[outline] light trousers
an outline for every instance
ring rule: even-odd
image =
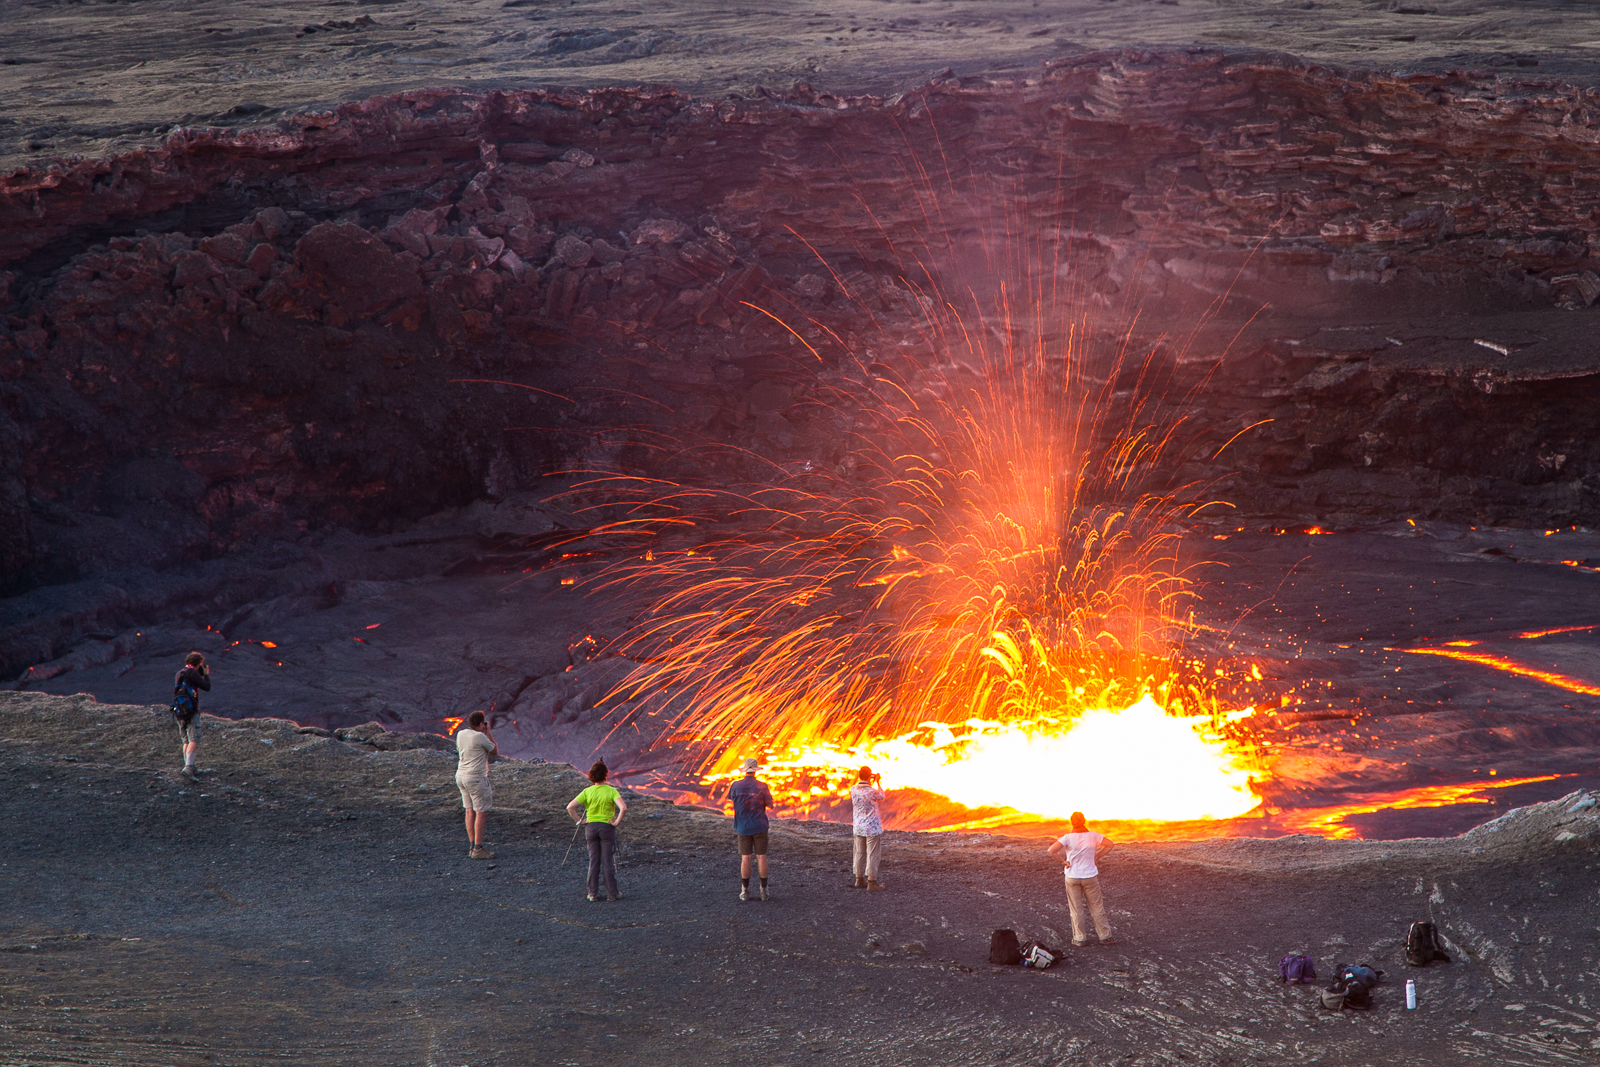
[[[1112,937],[1112,929],[1106,910],[1097,877],[1075,878],[1068,876],[1065,880],[1066,893],[1070,911],[1074,943],[1088,942],[1088,921],[1091,917],[1098,937],[1102,940]]]
[[[863,876],[876,879],[879,867],[881,848],[881,835],[864,836],[853,835],[852,873],[858,878]]]

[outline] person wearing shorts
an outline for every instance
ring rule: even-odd
[[[600,901],[600,881],[603,873],[607,900],[620,900],[613,859],[616,845],[616,828],[628,807],[617,789],[607,784],[608,768],[604,762],[595,762],[587,776],[592,784],[573,799],[567,807],[568,814],[579,824],[583,826],[589,853],[587,899],[592,902]]]
[[[178,672],[175,679],[175,693],[185,685],[193,696],[192,713],[177,720],[184,763],[180,773],[191,779],[198,778],[197,752],[201,737],[201,719],[199,705],[199,692],[211,690],[208,666],[202,653],[195,651],[186,655],[185,664]]]
[[[734,827],[740,859],[741,901],[750,900],[751,856],[755,855],[759,879],[759,900],[768,900],[768,838],[769,822],[765,809],[775,806],[769,788],[755,777],[758,764],[757,759],[749,758],[743,764],[744,776],[729,789],[729,800],[733,807]]]
[[[488,774],[488,763],[491,756],[498,757],[498,748],[482,711],[474,711],[455,733],[459,759],[456,781],[461,794],[466,830],[469,840],[469,859],[491,860],[495,854],[485,846],[483,841],[488,812],[492,809],[492,790]]]

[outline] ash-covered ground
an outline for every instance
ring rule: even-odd
[[[341,740],[281,719],[206,720],[202,782],[176,776],[176,736],[164,710],[39,694],[0,696],[0,802],[8,832],[0,839],[0,1061],[13,1065],[440,1064],[770,1063],[995,1064],[1590,1064],[1600,1052],[1595,921],[1600,808],[1592,791],[1521,809],[1458,838],[1380,842],[1288,838],[1124,845],[1101,869],[1119,943],[1069,951],[1063,964],[1043,972],[987,964],[989,931],[1005,926],[1053,944],[1070,938],[1060,878],[1040,839],[890,832],[885,843],[884,894],[846,890],[847,832],[837,825],[781,821],[773,828],[772,901],[740,904],[728,818],[637,796],[622,828],[619,902],[588,904],[563,807],[583,782],[566,765],[504,761],[493,768],[497,806],[489,821],[495,861],[468,860],[453,783],[454,756],[418,736],[360,729]],[[1311,954],[1324,978],[1340,962],[1366,961],[1388,972],[1369,1013],[1321,1011],[1314,986],[1281,986],[1275,962],[1292,951]],[[1439,924],[1455,961],[1412,971],[1401,962],[1407,923],[1427,917]],[[1419,1008],[1404,1009],[1405,978],[1417,980]]]

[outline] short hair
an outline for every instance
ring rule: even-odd
[[[1082,812],[1074,812],[1070,814],[1070,819],[1074,832],[1087,832],[1087,827],[1085,817]]]
[[[588,774],[589,779],[596,784],[602,783],[606,780],[608,773],[607,765],[602,761],[597,761],[592,766]]]
[[[467,720],[467,724],[470,729],[477,730],[485,724],[485,716],[484,712],[480,710],[476,710],[471,713]]]
[[[866,766],[862,766],[859,770],[858,775],[858,780],[863,781],[869,781],[872,775],[872,771],[870,767]]]
[[[197,666],[202,664],[206,661],[204,655],[198,651],[192,651],[185,657],[185,663],[190,666]]]

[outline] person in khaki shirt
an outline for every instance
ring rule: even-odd
[[[488,811],[492,809],[492,791],[488,774],[488,762],[498,756],[498,748],[482,711],[474,711],[463,725],[456,730],[455,737],[459,758],[456,781],[460,790],[465,816],[465,826],[470,845],[469,858],[485,860],[494,858],[494,853],[483,845]]]

